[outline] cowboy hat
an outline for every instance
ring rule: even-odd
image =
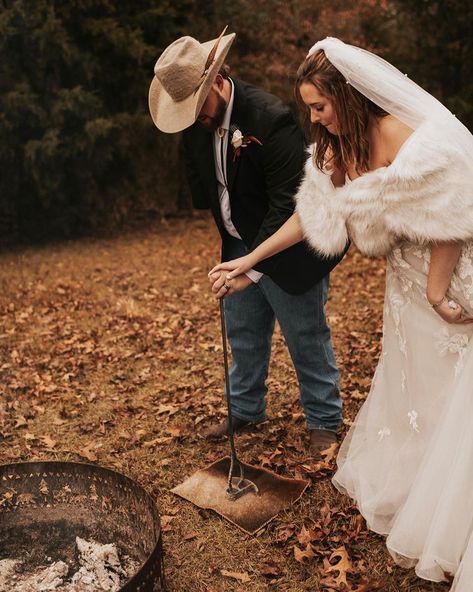
[[[155,75],[151,83],[149,91],[149,108],[154,124],[162,131],[168,133],[179,132],[193,124],[196,120],[205,100],[235,37],[235,33],[224,35],[226,27],[219,38],[203,43],[189,36],[181,37],[168,46],[158,59],[154,68]]]

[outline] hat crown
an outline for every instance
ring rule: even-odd
[[[177,40],[168,47],[162,54],[155,65],[154,71],[156,76],[166,91],[174,101],[179,102],[184,100],[190,96],[198,86],[204,72],[207,57],[207,53],[201,44],[195,39],[189,36],[185,36]]]

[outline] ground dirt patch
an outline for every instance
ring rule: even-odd
[[[168,590],[181,592],[260,591],[315,592],[332,590],[402,592],[446,592],[448,585],[427,583],[394,565],[380,537],[368,531],[353,504],[331,487],[335,450],[331,451],[322,462],[314,463],[307,453],[307,436],[292,365],[279,330],[275,336],[268,385],[268,421],[237,439],[242,461],[265,466],[284,475],[309,477],[313,483],[298,505],[280,515],[257,536],[249,537],[211,513],[200,511],[172,495],[169,490],[189,474],[227,453],[226,442],[210,444],[199,438],[198,430],[225,413],[222,397],[223,369],[217,303],[211,298],[206,272],[217,260],[220,246],[211,219],[205,216],[171,221],[141,232],[135,230],[116,238],[82,240],[38,248],[25,248],[0,255],[0,293],[0,463],[24,460],[72,460],[94,462],[119,470],[140,482],[158,501],[162,520]],[[364,258],[353,248],[332,275],[330,300],[327,309],[341,373],[346,430],[366,396],[380,349],[385,263]]]

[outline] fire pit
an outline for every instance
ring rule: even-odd
[[[130,479],[112,470],[93,465],[82,463],[48,461],[0,465],[0,559],[21,559],[24,565],[33,569],[49,558],[72,565],[76,562],[76,536],[103,544],[114,543],[120,555],[129,558],[132,563],[139,566],[136,571],[120,588],[121,592],[157,592],[165,589],[162,552],[162,542],[159,515],[153,499],[143,488]]]

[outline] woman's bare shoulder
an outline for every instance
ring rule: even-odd
[[[377,127],[379,138],[383,148],[384,153],[388,162],[392,162],[396,156],[401,147],[414,130],[400,121],[392,115],[388,115],[379,119]]]

